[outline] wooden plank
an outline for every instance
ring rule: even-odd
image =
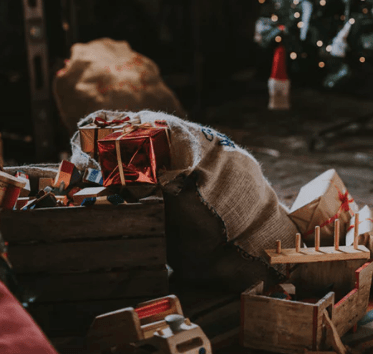
[[[68,239],[88,239],[128,235],[134,236],[139,235],[157,235],[164,232],[164,204],[158,200],[153,203],[149,203],[145,204],[137,203],[114,206],[110,205],[94,205],[90,207],[67,207],[40,209],[24,211],[1,211],[1,217],[0,230],[5,240],[11,243],[38,241],[56,242]]]
[[[290,282],[296,285],[297,293],[300,298],[310,297],[310,293],[321,293],[321,297],[328,290],[335,292],[335,301],[337,302],[350,291],[355,287],[356,278],[355,277],[355,271],[367,262],[364,260],[353,260],[351,261],[325,262],[303,264],[297,267],[295,271],[291,273]]]
[[[329,316],[328,312],[324,309],[324,318],[326,326],[326,341],[327,345],[333,347],[333,348],[337,353],[338,354],[347,354],[347,350],[343,344],[338,333],[338,332]]]
[[[55,244],[51,244],[9,245],[9,258],[14,268],[17,273],[31,273],[40,272],[53,273],[60,272],[89,271],[116,268],[129,268],[133,267],[166,264],[166,250],[164,237],[153,237],[151,238],[125,238],[118,240],[114,240],[83,242],[71,242]]]
[[[328,311],[331,315],[333,312],[333,308],[335,301],[335,296],[334,292],[330,292],[322,298],[316,305],[314,309],[314,319],[313,326],[314,330],[313,337],[314,335],[313,343],[313,349],[318,350],[322,349],[319,347],[323,344],[324,336],[324,310]]]
[[[338,261],[342,260],[365,259],[370,259],[370,251],[365,246],[359,245],[357,250],[352,246],[340,246],[338,250],[333,247],[320,247],[318,252],[313,248],[303,248],[298,252],[294,249],[283,249],[279,255],[276,250],[265,250],[269,259],[270,264],[284,264],[307,263],[325,261]]]
[[[371,286],[373,271],[373,262],[368,262],[360,268],[356,270],[356,274],[357,280],[355,289],[354,289],[337,303],[334,307],[332,319],[333,322],[339,335],[342,336],[358,322],[364,315],[368,306]]]
[[[85,273],[57,274],[23,274],[16,276],[20,283],[26,289],[28,293],[33,294],[38,302],[89,300],[125,298],[149,296],[156,297],[162,296],[168,294],[168,275],[165,266],[162,266],[149,269],[134,269],[121,271]]]
[[[300,353],[304,351],[304,348],[312,348],[313,332],[312,324],[315,305],[293,301],[272,298],[256,295],[247,295],[243,294],[243,345],[249,348],[267,350],[282,353]]]

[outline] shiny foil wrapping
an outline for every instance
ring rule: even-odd
[[[169,141],[166,129],[160,128],[143,127],[126,134],[122,132],[115,132],[98,141],[98,146],[100,161],[104,181],[103,186],[118,185],[123,185],[120,177],[119,162],[122,161],[123,170],[125,179],[125,184],[140,183],[144,183],[157,184],[157,171],[161,169],[167,169],[170,164],[170,148]],[[117,155],[116,142],[118,139],[120,156]]]

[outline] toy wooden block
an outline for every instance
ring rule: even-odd
[[[111,347],[126,348],[131,344],[141,347],[145,345],[149,345],[157,349],[156,353],[161,353],[165,354],[170,353],[195,353],[202,352],[207,354],[211,354],[211,347],[210,343],[200,327],[194,324],[190,323],[189,319],[183,317],[183,313],[178,298],[172,295],[139,304],[135,309],[130,307],[96,317],[89,331],[87,340],[90,353],[100,353],[107,352]]]
[[[355,226],[355,238],[353,246],[339,246],[339,219],[335,220],[334,235],[334,247],[320,247],[320,228],[318,225],[315,229],[315,248],[301,248],[300,246],[301,234],[296,234],[296,244],[294,249],[281,249],[281,245],[280,241],[277,241],[276,249],[266,250],[265,251],[269,259],[270,264],[308,263],[312,262],[331,261],[337,261],[359,259],[370,259],[370,251],[364,246],[357,244],[358,230],[358,217],[356,217],[357,222]]]

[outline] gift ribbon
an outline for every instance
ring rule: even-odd
[[[145,123],[141,124],[133,124],[123,127],[123,133],[116,139],[115,144],[120,178],[122,186],[126,186],[121,153],[120,148],[120,140],[125,136],[137,130],[141,129],[145,130],[152,129],[165,129],[165,131],[169,147],[171,147],[170,141],[168,133],[168,127],[163,127],[161,126],[155,127],[150,123]],[[129,163],[130,164],[141,149],[144,143],[144,141],[141,145],[133,155]],[[150,145],[152,142],[150,139]],[[153,175],[155,172],[153,170]]]
[[[96,117],[94,123],[100,128],[104,128],[108,126],[117,125],[124,123],[130,120],[129,116],[122,119],[115,119],[111,121],[106,121],[105,119],[98,117]]]
[[[348,197],[348,193],[347,189],[346,192],[342,193],[336,185],[332,182],[330,183],[333,183],[336,188],[338,191],[338,195],[339,199],[341,202],[341,204],[336,214],[332,217],[328,219],[323,223],[320,225],[320,229],[325,226],[332,223],[333,222],[337,219],[338,219],[342,211],[348,212],[350,209],[349,203],[353,202],[354,200],[353,198],[349,199]],[[305,237],[311,235],[314,231],[313,229],[308,231],[302,236]]]
[[[100,117],[96,117],[94,121],[97,127],[94,130],[94,140],[93,144],[94,146],[93,151],[94,157],[97,161],[98,153],[98,148],[97,144],[98,136],[98,128],[105,128],[113,125],[117,125],[122,124],[129,121],[130,120],[129,116],[122,119],[115,119],[111,121],[108,121]]]
[[[366,218],[366,219],[359,222],[359,225],[365,221],[369,221],[373,222],[373,219],[369,218]],[[353,224],[349,226],[347,230],[347,232],[354,228],[355,224]]]

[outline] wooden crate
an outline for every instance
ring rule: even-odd
[[[263,281],[244,292],[241,297],[241,342],[243,346],[255,349],[266,350],[278,353],[304,353],[305,349],[317,351],[323,349],[326,338],[323,329],[325,322],[323,314],[326,309],[340,337],[355,325],[364,314],[368,305],[373,269],[373,262],[368,262],[354,271],[347,276],[343,269],[348,268],[347,263],[356,264],[361,261],[348,262],[330,262],[328,267],[330,272],[322,268],[329,262],[309,264],[299,270],[293,280],[297,287],[302,285],[301,279],[312,287],[311,283],[317,284],[317,278],[320,282],[318,286],[324,286],[334,281],[339,288],[348,286],[355,283],[336,304],[334,292],[329,292],[315,304],[298,301],[293,301],[263,296]],[[338,294],[344,293],[337,288],[336,290]]]
[[[0,230],[4,239],[8,242],[9,258],[21,284],[26,289],[27,293],[35,296],[35,301],[29,307],[29,311],[47,334],[83,333],[96,315],[119,308],[130,306],[144,300],[168,294],[168,279],[166,265],[166,253],[163,198],[151,197],[136,203],[116,206],[110,205],[94,205],[90,207],[70,207],[37,209],[25,211],[1,211]]]

